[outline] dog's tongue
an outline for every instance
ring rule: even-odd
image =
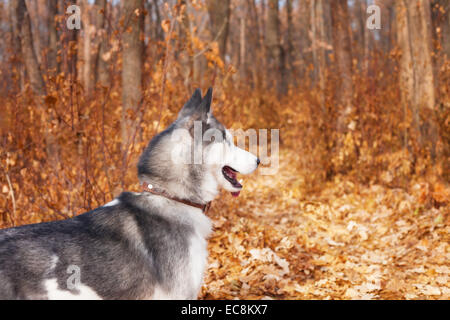
[[[239,196],[240,192],[241,191],[236,191],[238,192],[231,192],[232,196],[237,197]]]

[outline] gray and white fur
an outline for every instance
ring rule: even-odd
[[[67,220],[36,224],[0,230],[0,299],[196,299],[202,284],[207,257],[206,240],[211,232],[211,222],[201,209],[146,192],[138,193],[124,192],[108,204]],[[236,181],[234,172],[248,174],[255,170],[259,163],[257,157],[235,146],[230,134],[211,112],[212,88],[203,98],[198,88],[183,108],[174,123],[152,139],[142,155],[138,164],[138,175],[141,182],[177,198],[204,204],[214,199],[222,188],[236,194],[243,187]],[[194,161],[179,161],[172,156],[176,149],[198,152],[204,157],[201,163],[188,163]],[[194,141],[196,122],[201,124],[201,133],[213,132],[214,139],[201,139],[199,144]],[[173,139],[176,132],[179,139]]]

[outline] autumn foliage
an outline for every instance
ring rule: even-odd
[[[209,13],[204,1],[189,1],[189,12],[184,1],[160,5],[160,20],[146,37],[142,68],[142,97],[139,103],[123,112],[122,34],[127,31],[127,24],[116,7],[109,6],[107,48],[104,57],[108,64],[109,84],[97,83],[88,91],[81,75],[84,66],[82,34],[73,39],[62,28],[58,53],[59,68],[46,69],[42,58],[40,67],[45,84],[45,95],[37,94],[26,76],[21,55],[12,45],[13,38],[1,40],[0,76],[0,228],[70,218],[104,204],[125,190],[139,191],[136,168],[138,157],[150,139],[175,119],[178,111],[195,87],[214,87],[213,109],[217,118],[231,128],[280,129],[280,166],[276,175],[268,176],[257,174],[246,178],[245,188],[238,199],[224,193],[213,205],[209,214],[216,229],[209,243],[210,257],[201,299],[227,298],[315,299],[391,298],[395,299],[450,298],[449,278],[450,148],[450,61],[444,53],[438,34],[433,46],[436,102],[432,109],[422,108],[417,112],[402,101],[400,74],[402,51],[394,42],[388,51],[373,44],[366,69],[360,68],[356,57],[351,62],[352,108],[343,128],[338,127],[344,106],[340,104],[341,74],[336,68],[334,52],[327,52],[328,63],[322,72],[323,83],[311,76],[318,67],[310,60],[301,61],[303,76],[296,76],[287,62],[286,74],[292,73],[284,91],[270,84],[271,57],[257,71],[252,65],[264,56],[260,39],[249,39],[247,44],[255,53],[253,62],[245,55],[246,69],[239,64],[239,27],[230,26],[228,51],[233,58],[226,60],[221,51],[220,39],[200,28],[201,17]],[[3,2],[0,6],[2,22],[7,22],[7,5]],[[231,1],[232,15],[241,10],[241,1]],[[281,31],[287,31],[286,20],[281,18]],[[190,20],[190,28],[183,27],[186,14]],[[40,56],[47,57],[47,51],[41,47]],[[55,19],[64,22],[64,14]],[[150,14],[147,7],[140,14]]]

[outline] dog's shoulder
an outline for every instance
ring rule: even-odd
[[[205,238],[209,236],[212,230],[212,224],[209,218],[199,209],[175,202],[164,197],[159,196],[146,193],[140,193],[124,192],[117,198],[116,209],[132,212],[140,224],[151,229],[156,232],[155,228],[169,229],[173,231],[173,229],[182,229],[186,233],[196,233]]]

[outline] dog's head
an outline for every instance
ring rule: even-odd
[[[212,94],[211,87],[202,99],[201,90],[197,89],[178,114],[178,118],[165,130],[153,138],[141,157],[138,166],[138,172],[140,180],[177,197],[199,202],[207,202],[212,200],[217,194],[220,188],[230,191],[234,196],[238,196],[243,186],[237,179],[237,173],[249,174],[257,168],[259,160],[255,155],[235,146],[232,135],[213,115],[211,110]]]

